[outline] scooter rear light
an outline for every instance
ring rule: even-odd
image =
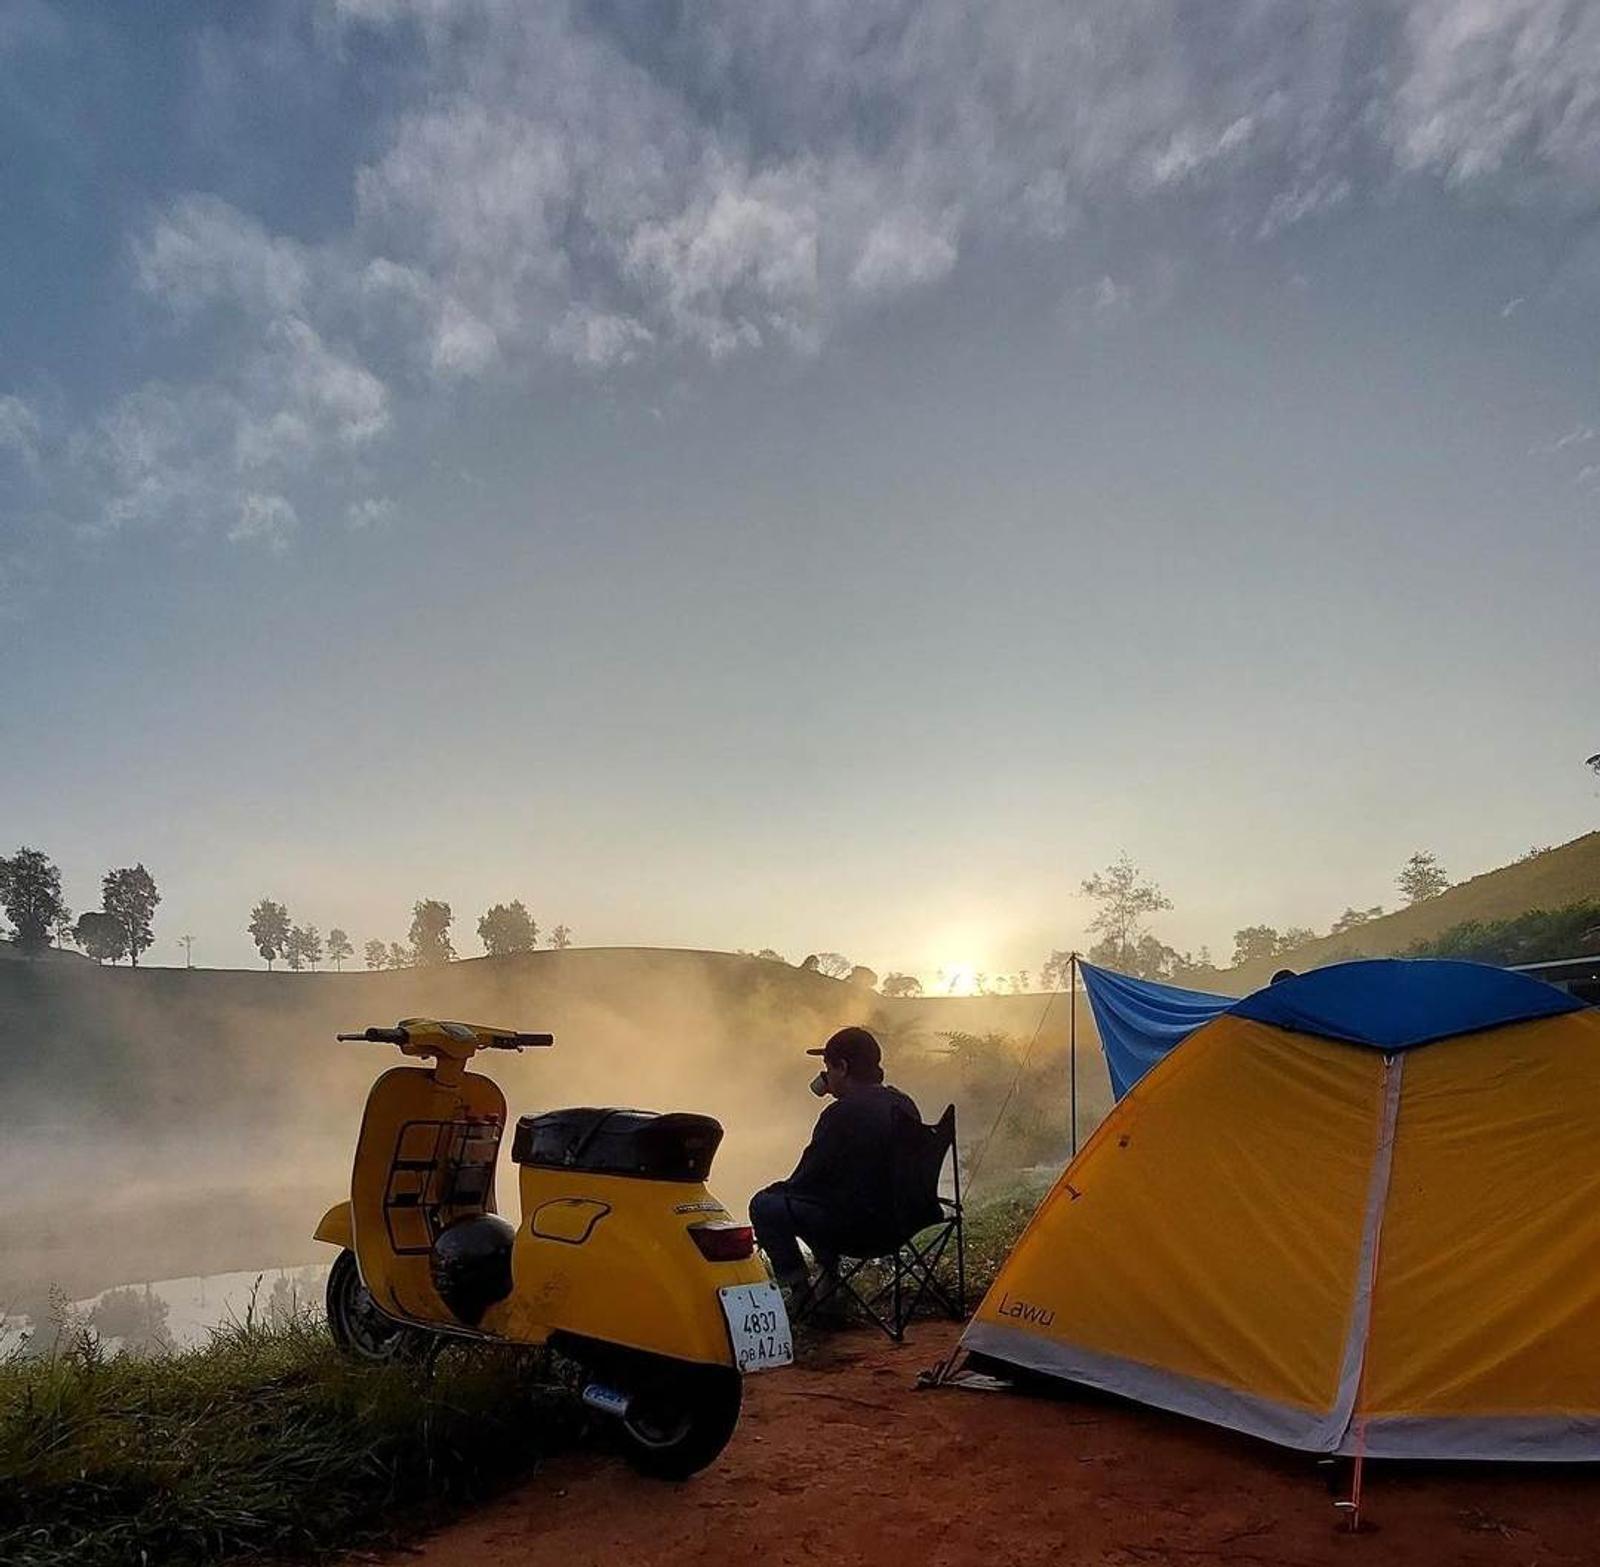
[[[706,1260],[717,1262],[741,1261],[753,1256],[754,1236],[752,1227],[725,1221],[714,1221],[688,1227],[688,1233]]]

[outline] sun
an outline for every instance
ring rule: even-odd
[[[973,994],[975,990],[976,965],[968,962],[952,962],[941,965],[936,976],[934,994],[949,996],[965,996]]]

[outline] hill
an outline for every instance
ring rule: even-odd
[[[1216,986],[1225,993],[1242,995],[1267,983],[1276,967],[1312,968],[1356,957],[1399,955],[1463,922],[1505,920],[1537,909],[1553,910],[1581,900],[1600,898],[1600,832],[1594,832],[1531,857],[1469,879],[1439,895],[1378,918],[1340,935],[1323,937],[1277,959],[1259,960],[1221,973]]]

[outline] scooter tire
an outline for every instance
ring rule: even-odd
[[[369,1365],[414,1364],[424,1361],[433,1348],[436,1335],[389,1318],[379,1310],[362,1281],[353,1251],[343,1248],[330,1269],[325,1298],[328,1327],[336,1347],[350,1359]]]
[[[742,1399],[742,1376],[728,1367],[685,1367],[651,1380],[651,1388],[635,1398],[636,1410],[620,1422],[627,1456],[637,1471],[656,1479],[683,1481],[713,1463],[727,1444],[737,1427]]]

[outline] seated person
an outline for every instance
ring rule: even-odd
[[[750,1203],[751,1223],[781,1287],[791,1296],[804,1292],[811,1282],[797,1241],[804,1240],[826,1274],[832,1272],[840,1255],[873,1255],[896,1244],[893,1182],[894,1118],[906,1114],[921,1122],[917,1106],[905,1093],[885,1084],[879,1043],[867,1029],[849,1026],[834,1034],[822,1048],[807,1053],[822,1058],[824,1068],[812,1085],[813,1091],[834,1101],[819,1116],[811,1139],[791,1177],[757,1192]]]

